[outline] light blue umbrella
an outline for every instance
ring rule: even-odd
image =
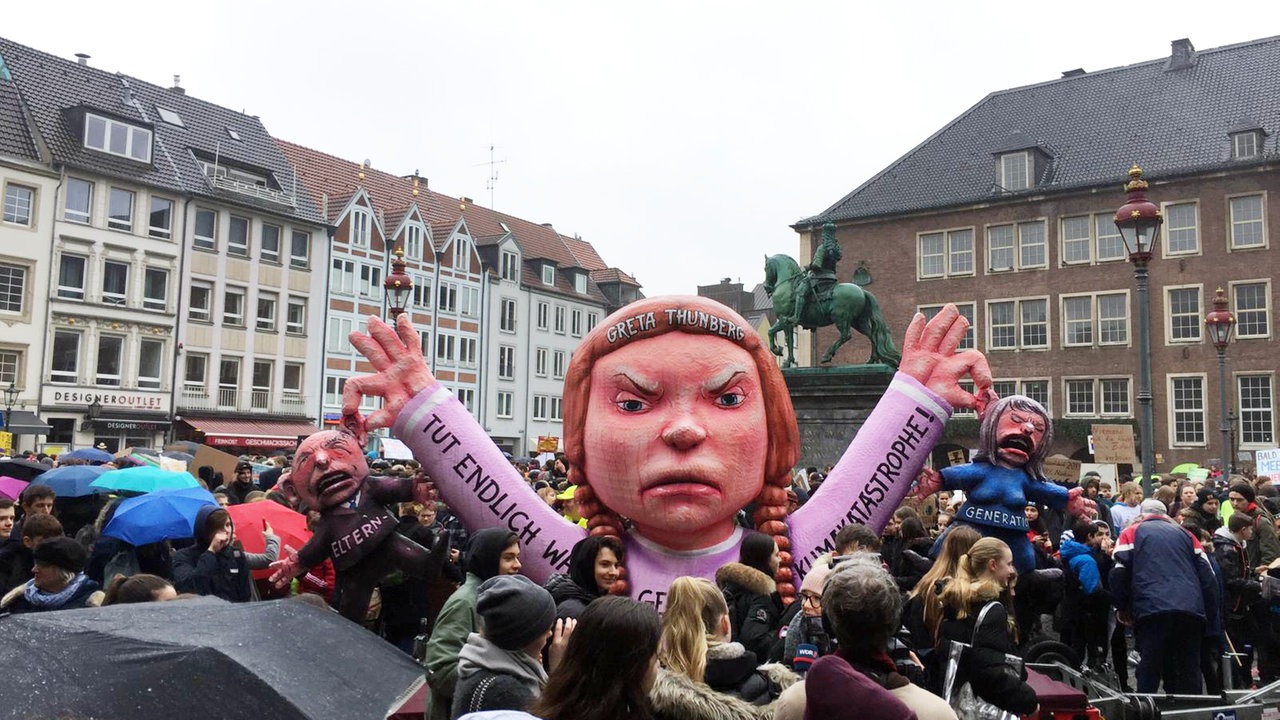
[[[91,485],[95,480],[109,471],[106,467],[85,465],[70,465],[50,470],[36,477],[33,483],[46,485],[52,488],[58,497],[82,497],[106,491]]]
[[[136,546],[172,539],[193,537],[195,520],[201,507],[208,506],[219,507],[212,494],[203,488],[197,487],[173,490],[160,490],[121,501],[112,519],[103,530],[104,535],[114,537]]]
[[[171,471],[148,465],[108,471],[91,483],[91,487],[114,491],[149,493],[161,490],[172,490],[199,487],[199,482],[189,473]]]

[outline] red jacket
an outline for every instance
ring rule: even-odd
[[[326,558],[324,561],[308,570],[299,580],[300,592],[317,594],[323,597],[327,603],[332,603],[336,580],[336,574],[332,560]]]

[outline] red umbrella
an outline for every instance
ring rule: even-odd
[[[236,537],[240,540],[245,552],[260,553],[265,552],[265,541],[263,535],[263,521],[269,523],[281,542],[280,555],[286,557],[286,546],[299,551],[313,535],[307,528],[305,516],[289,508],[268,499],[255,502],[229,506],[227,509],[234,523]],[[271,573],[269,569],[253,571],[254,579],[266,579]]]

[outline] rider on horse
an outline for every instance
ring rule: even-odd
[[[798,326],[803,324],[804,310],[809,301],[825,302],[830,299],[830,290],[838,282],[835,270],[837,264],[842,257],[842,252],[835,238],[835,224],[826,222],[822,229],[822,240],[809,265],[797,281],[795,310],[790,322]]]

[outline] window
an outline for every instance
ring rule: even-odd
[[[229,225],[227,252],[230,255],[249,257],[249,237],[250,219],[231,215]]]
[[[152,132],[147,129],[126,124],[115,120],[92,114],[86,114],[84,143],[85,147],[147,163],[151,162],[151,150]]]
[[[1031,169],[1030,164],[1030,154],[1026,152],[1004,154],[1000,156],[1000,187],[1007,192],[1014,192],[1030,188]]]
[[[586,329],[588,333],[596,326],[599,320],[598,313],[591,312],[587,314],[587,322]],[[972,328],[972,321],[971,326]]]
[[[109,386],[118,387],[121,383],[121,363],[123,348],[123,338],[119,336],[103,335],[98,339],[97,370],[94,384],[101,386]]]
[[[506,298],[500,299],[500,330],[507,332],[515,332],[516,328],[516,312],[517,304],[515,300]]]
[[[1242,375],[1237,378],[1240,410],[1240,439],[1242,445],[1251,445],[1269,448],[1274,445],[1272,383],[1271,375]]]
[[[278,226],[263,223],[262,227],[260,247],[260,259],[266,262],[277,264],[280,260],[280,242],[282,229]]]
[[[143,308],[164,312],[167,308],[167,293],[168,271],[162,268],[146,267],[144,273]]]
[[[350,244],[352,247],[363,248],[369,247],[371,234],[370,229],[370,216],[368,212],[362,209],[354,209],[351,214]]]
[[[258,292],[257,307],[256,329],[260,331],[274,332],[276,328],[276,314],[278,302],[278,296],[274,293]]]
[[[480,314],[480,297],[479,288],[465,285],[460,287],[460,314],[476,317]]]
[[[438,333],[437,337],[436,358],[438,362],[446,364],[454,364],[456,356],[456,340],[455,336],[443,333]]]
[[[328,317],[328,330],[326,347],[329,352],[348,354],[352,349],[349,340],[349,336],[352,330],[353,324],[351,318]]]
[[[440,311],[445,312],[456,312],[457,308],[457,284],[441,282],[439,288],[437,306]]]
[[[122,306],[126,304],[128,284],[129,265],[121,262],[105,261],[103,267],[102,301],[107,304]]]
[[[562,398],[558,396],[552,396],[550,399],[550,420],[554,422],[558,422],[562,421]]]
[[[414,224],[410,224],[405,227],[404,242],[404,249],[405,255],[411,259],[421,259],[423,252],[423,230],[421,226]]]
[[[1102,401],[1102,415],[1112,415],[1127,416],[1131,414],[1130,403],[1130,382],[1128,378],[1105,378],[1099,380],[1099,388]]]
[[[21,352],[5,350],[7,351],[0,351],[0,385],[7,387],[12,384],[16,384],[20,377],[20,372],[22,356]]]
[[[1128,295],[1123,293],[1116,293],[1075,296],[1062,296],[1063,346],[1121,345],[1128,343]]]
[[[554,286],[555,284],[555,266],[547,263],[543,263],[541,271],[541,277],[543,285]]]
[[[151,196],[150,201],[150,207],[148,229],[148,234],[152,237],[170,239],[172,234],[172,227],[173,201],[166,198]]]
[[[80,354],[80,345],[81,333],[63,330],[57,330],[54,334],[54,338],[50,378],[51,382],[78,383],[78,365]]]
[[[195,212],[195,219],[193,235],[193,246],[200,249],[211,250],[216,250],[217,245],[216,238],[217,213],[213,210],[198,207]]]
[[[515,377],[515,360],[516,350],[514,346],[503,345],[499,347],[498,360],[498,375],[500,379],[513,380]]]
[[[1047,267],[1047,244],[1044,220],[1016,224],[993,226],[987,229],[988,267],[991,272]]]
[[[548,360],[549,350],[540,346],[536,351],[535,358],[535,374],[540,377],[546,377],[548,373]]]
[[[1201,339],[1202,313],[1199,287],[1167,288],[1167,329],[1169,342],[1197,342]]]
[[[70,222],[87,224],[91,223],[93,183],[77,178],[68,178],[66,186],[66,197],[64,207],[64,219]]]
[[[193,390],[199,390],[202,394],[206,385],[208,356],[200,353],[188,353],[186,356],[184,376],[184,385],[188,386]]]
[[[285,363],[282,384],[282,392],[286,401],[295,402],[300,402],[301,398],[303,382],[303,365],[300,363]]]
[[[501,251],[501,276],[502,280],[518,281],[520,271],[518,254],[507,251]]]
[[[583,294],[587,294],[587,277],[585,273],[581,272],[574,273],[574,287],[576,293]]]
[[[270,406],[270,400],[274,362],[257,360],[253,364],[251,380],[251,408],[255,410],[268,410]]]
[[[534,395],[532,398],[532,419],[544,421],[549,420],[549,397],[544,395]]]
[[[1067,406],[1066,415],[1071,416],[1096,416],[1095,381],[1090,379],[1065,380]]]
[[[1101,213],[1094,216],[1094,220],[1096,239],[1096,259],[1100,261],[1122,260],[1127,258],[1127,253],[1120,233],[1114,222],[1114,215],[1107,213]]]
[[[988,324],[988,348],[993,350],[1000,349],[1031,349],[1048,347],[1048,299],[1024,299],[989,302],[987,306]]]
[[[553,356],[553,377],[556,379],[563,379],[565,374],[566,360],[566,353],[561,350],[555,350]]]
[[[974,275],[973,229],[972,228],[922,234],[918,236],[918,278],[929,278]]]
[[[382,268],[377,266],[365,264],[361,264],[359,272],[360,274],[358,287],[360,295],[370,298],[376,299],[381,297],[382,289]]]
[[[581,337],[583,333],[582,321],[583,319],[583,312],[579,309],[573,309],[570,314],[570,332],[573,337]]]
[[[566,330],[565,316],[566,314],[566,307],[556,304],[554,313],[555,321],[554,331],[559,334],[564,334]]]
[[[16,313],[22,313],[24,309],[26,268],[21,266],[0,263],[0,311]]]
[[[1038,402],[1051,412],[1049,392],[1049,380],[1025,380],[1021,382],[1020,393]]]
[[[354,294],[355,288],[355,261],[334,258],[332,262],[330,282],[330,288],[332,292],[347,294]]]
[[[1205,421],[1204,376],[1169,376],[1169,394],[1172,417],[1172,445],[1198,445],[1202,446],[1206,444]]]
[[[35,192],[33,188],[14,184],[6,185],[2,217],[4,222],[29,227],[33,225],[32,215]]]
[[[223,324],[230,326],[243,327],[245,322],[244,313],[245,293],[244,289],[227,287],[224,294]]]
[[[190,288],[188,308],[188,316],[191,321],[210,322],[212,309],[212,287],[208,283],[198,282],[193,282]]]
[[[133,191],[112,187],[110,191],[109,197],[108,228],[124,231],[132,231],[135,195]]]
[[[957,348],[957,351],[976,348],[974,331],[975,323],[975,303],[956,303],[961,316],[968,320],[969,327],[964,337]],[[932,306],[921,306],[917,309],[925,316],[926,320],[932,320],[945,306],[939,305]]]
[[[159,340],[143,339],[139,345],[138,378],[137,384],[140,389],[161,389],[161,370],[163,363],[164,342]]]
[[[325,393],[324,404],[327,406],[337,407],[342,405],[342,397],[345,386],[346,378],[340,377],[327,376],[325,379]]]
[[[1199,252],[1198,231],[1198,206],[1196,202],[1185,202],[1164,205],[1166,237],[1165,251],[1166,255],[1193,254]]]
[[[219,407],[234,408],[237,404],[237,397],[239,386],[240,358],[223,358],[219,362],[218,403]]]
[[[469,412],[474,412],[475,390],[471,388],[457,388],[456,393],[459,400]]]
[[[1061,235],[1062,243],[1061,258],[1063,264],[1071,264],[1088,263],[1092,256],[1091,250],[1092,238],[1090,230],[1091,225],[1090,216],[1084,216],[1069,217],[1061,219]]]
[[[72,300],[85,300],[85,282],[86,258],[79,256],[63,254],[60,259],[58,282],[56,293],[58,298]]]
[[[1260,247],[1266,245],[1263,216],[1263,196],[1259,194],[1232,198],[1229,202],[1230,222],[1230,249],[1240,249]]]
[[[1259,152],[1258,131],[1248,131],[1233,134],[1231,135],[1232,143],[1232,158],[1236,160],[1249,159],[1257,156]]]
[[[513,417],[513,406],[514,394],[510,391],[499,391],[497,394],[497,404],[496,413],[497,417],[509,419]]]
[[[539,301],[537,304],[537,329],[545,331],[549,330],[549,321],[550,305],[546,302]]]
[[[290,267],[298,269],[307,269],[309,266],[309,248],[311,237],[309,233],[298,231],[293,231],[291,240],[290,263]]]
[[[1130,380],[1126,378],[1103,378],[1101,379],[1068,379],[1064,381],[1067,400],[1067,416],[1129,416],[1131,411],[1130,406]]]
[[[1264,338],[1270,336],[1269,299],[1269,283],[1261,281],[1257,282],[1235,284],[1231,285],[1233,310],[1237,322],[1235,335],[1239,339]]]
[[[306,325],[306,298],[290,297],[287,302],[286,321],[286,332],[290,334],[300,335],[305,333]]]
[[[460,366],[473,368],[476,366],[478,341],[475,337],[468,337],[464,336],[458,338],[458,350],[457,361]]]
[[[458,237],[455,243],[454,252],[454,261],[453,265],[454,269],[463,270],[470,270],[471,248],[470,242],[466,238]]]
[[[432,281],[425,276],[413,274],[412,304],[414,308],[429,309],[431,306],[433,296],[432,287]]]

